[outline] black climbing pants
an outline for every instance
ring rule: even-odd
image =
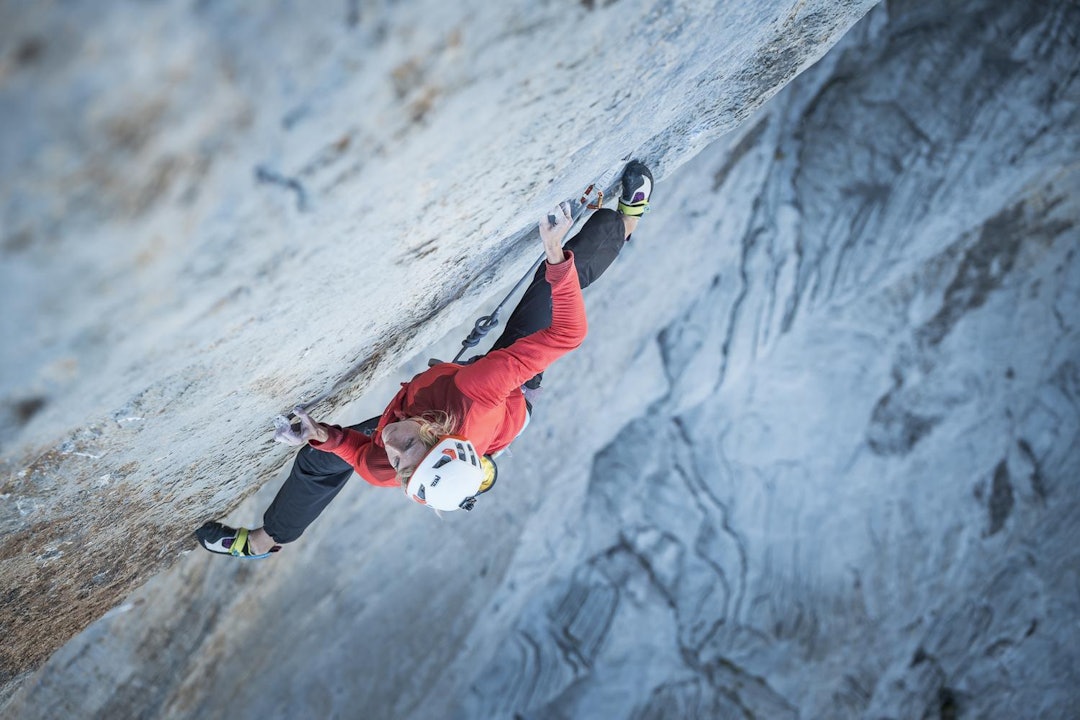
[[[585,289],[603,274],[616,258],[625,243],[625,231],[621,216],[613,210],[602,209],[595,212],[581,229],[571,240],[564,244],[564,248],[573,252],[581,288]],[[505,329],[491,349],[495,350],[504,348],[521,338],[549,327],[552,319],[551,288],[545,277],[545,263],[541,263],[528,287],[507,321]]]
[[[336,455],[306,445],[298,453],[289,476],[264,515],[264,528],[277,543],[294,542],[319,515],[342,488],[353,473],[353,467]],[[624,244],[624,227],[621,216],[611,209],[602,209],[595,212],[581,229],[564,247],[574,252],[580,285],[584,289],[601,276],[618,255]],[[518,339],[549,327],[552,315],[550,287],[542,264],[507,322],[505,329],[491,349],[505,348]],[[350,428],[370,435],[375,432],[380,418],[375,417]]]

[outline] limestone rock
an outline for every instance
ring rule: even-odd
[[[609,180],[631,154],[648,157],[662,177],[732,127],[822,54],[873,4],[872,0],[774,0],[717,7],[715,3],[626,0],[616,3],[386,3],[354,1],[232,6],[209,3],[6,3],[0,14],[0,239],[4,312],[0,398],[5,426],[3,479],[0,483],[0,567],[4,582],[0,684],[39,664],[53,649],[191,547],[191,529],[233,508],[290,459],[267,432],[271,418],[301,401],[326,418],[364,393],[372,383],[473,313],[498,279],[521,272],[536,253],[535,217],[600,177]]]
[[[1071,717],[1080,703],[1078,616],[1080,429],[1080,260],[1076,252],[1080,217],[1080,12],[1074,3],[979,0],[959,6],[893,1],[873,9],[830,53],[739,126],[676,170],[663,143],[653,146],[664,172],[652,211],[610,272],[587,292],[591,336],[550,370],[532,425],[501,466],[500,484],[470,516],[419,513],[395,493],[349,486],[301,541],[266,564],[242,564],[191,553],[52,655],[5,708],[16,718],[137,716],[483,718]],[[391,391],[396,375],[363,386],[344,382],[329,401],[350,421],[368,416]],[[271,482],[233,514],[236,522],[255,522],[274,491]],[[472,294],[429,321],[440,329],[473,316]],[[525,241],[504,241],[500,268],[535,254]],[[425,329],[406,345],[419,350],[436,331]],[[265,189],[298,201],[295,189],[271,183]],[[624,1],[579,12],[619,14]],[[424,366],[421,358],[396,371],[404,378]],[[695,133],[673,122],[670,141]],[[508,218],[503,239],[527,226]],[[322,366],[305,359],[297,379]],[[401,69],[402,87],[422,69]],[[297,131],[318,115],[297,115]]]

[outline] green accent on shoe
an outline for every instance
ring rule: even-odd
[[[230,554],[236,557],[250,557],[251,555],[246,551],[247,547],[247,542],[250,531],[246,528],[239,528],[236,537],[230,547]]]
[[[282,546],[276,545],[271,548],[270,552],[256,555],[250,554],[249,537],[250,531],[245,528],[235,529],[213,521],[206,523],[195,531],[195,535],[202,547],[211,553],[246,559],[260,559],[265,558],[280,550]]]
[[[629,204],[620,199],[618,203],[618,212],[626,216],[639,217],[649,212],[649,202],[645,201]]]

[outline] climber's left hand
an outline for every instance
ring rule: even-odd
[[[275,430],[274,440],[292,446],[299,446],[305,444],[309,441],[324,442],[328,439],[328,433],[324,425],[312,419],[302,407],[296,406],[293,411],[293,415],[300,420],[300,428],[295,428],[289,419],[281,415],[275,418]]]

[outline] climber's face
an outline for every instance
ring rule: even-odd
[[[381,434],[383,443],[390,463],[397,472],[416,466],[429,450],[420,439],[420,425],[411,419],[387,424],[383,429]]]

